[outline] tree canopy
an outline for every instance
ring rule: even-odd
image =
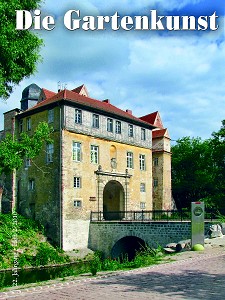
[[[200,200],[205,202],[207,207],[221,208],[225,208],[225,127],[225,120],[223,120],[221,129],[217,132],[213,132],[211,139],[203,140],[200,138],[183,137],[177,141],[176,145],[172,146],[172,189],[174,198],[178,207],[188,207],[192,201],[196,201]]]
[[[52,141],[50,135],[52,130],[46,122],[41,122],[37,127],[33,135],[31,136],[24,132],[20,134],[19,139],[15,139],[12,135],[8,134],[3,141],[0,142],[0,174],[4,173],[6,174],[10,172],[15,169],[19,169],[23,163],[25,158],[29,158],[32,159],[36,157],[40,152],[42,148],[44,142],[50,143]]]
[[[36,9],[40,4],[42,0],[14,0],[10,1],[6,0],[1,0],[0,5],[0,17],[1,15],[0,29],[0,97],[4,98],[8,98],[13,91],[13,87],[26,77],[28,77],[35,72],[37,63],[40,59],[39,51],[43,42],[36,34],[29,30],[16,30],[16,10],[26,10],[30,11]]]

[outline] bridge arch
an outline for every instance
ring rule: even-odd
[[[123,258],[127,256],[129,261],[131,261],[135,256],[137,251],[138,251],[145,248],[146,246],[146,242],[142,239],[136,236],[125,236],[117,241],[114,245],[111,251],[111,257],[114,258]]]

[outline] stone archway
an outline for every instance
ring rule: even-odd
[[[118,240],[113,247],[111,251],[111,257],[114,258],[120,258],[118,259],[128,258],[129,261],[133,260],[135,256],[137,251],[144,250],[142,249],[146,248],[146,244],[144,240],[138,237],[134,236],[127,236]]]
[[[119,182],[115,180],[110,180],[105,186],[103,192],[103,216],[105,220],[119,220],[123,218],[124,217],[125,205],[125,195],[123,187],[120,182]]]

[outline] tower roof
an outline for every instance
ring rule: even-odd
[[[21,101],[32,100],[38,100],[40,95],[41,89],[39,86],[33,83],[31,84],[24,89],[22,93],[22,97]]]

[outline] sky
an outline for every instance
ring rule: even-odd
[[[20,106],[21,95],[24,88],[31,83],[36,83],[38,86],[57,92],[59,82],[70,90],[84,83],[89,92],[90,97],[101,100],[109,98],[112,104],[124,110],[128,109],[132,110],[134,115],[139,117],[155,111],[159,111],[164,125],[169,131],[172,140],[174,141],[185,136],[209,138],[213,131],[218,131],[225,116],[225,28],[224,24],[225,4],[220,0],[173,0],[169,1],[161,0],[116,0],[112,1],[88,0],[78,1],[74,0],[62,1],[57,0],[53,1],[45,0],[40,9],[43,16],[50,15],[54,17],[56,25],[53,31],[39,30],[35,32],[44,40],[44,45],[41,50],[42,62],[38,64],[36,73],[23,81],[14,90],[13,95],[5,102],[0,100],[0,116],[6,111]],[[215,31],[181,31],[177,32],[155,31],[127,31],[122,30],[114,31],[108,28],[104,31],[86,31],[82,30],[70,31],[63,24],[64,14],[71,9],[80,10],[81,15],[112,15],[117,11],[122,16],[149,15],[150,10],[156,9],[160,15],[177,15],[210,16],[216,11],[218,18],[219,29]],[[3,128],[3,117],[0,117],[0,131]]]

